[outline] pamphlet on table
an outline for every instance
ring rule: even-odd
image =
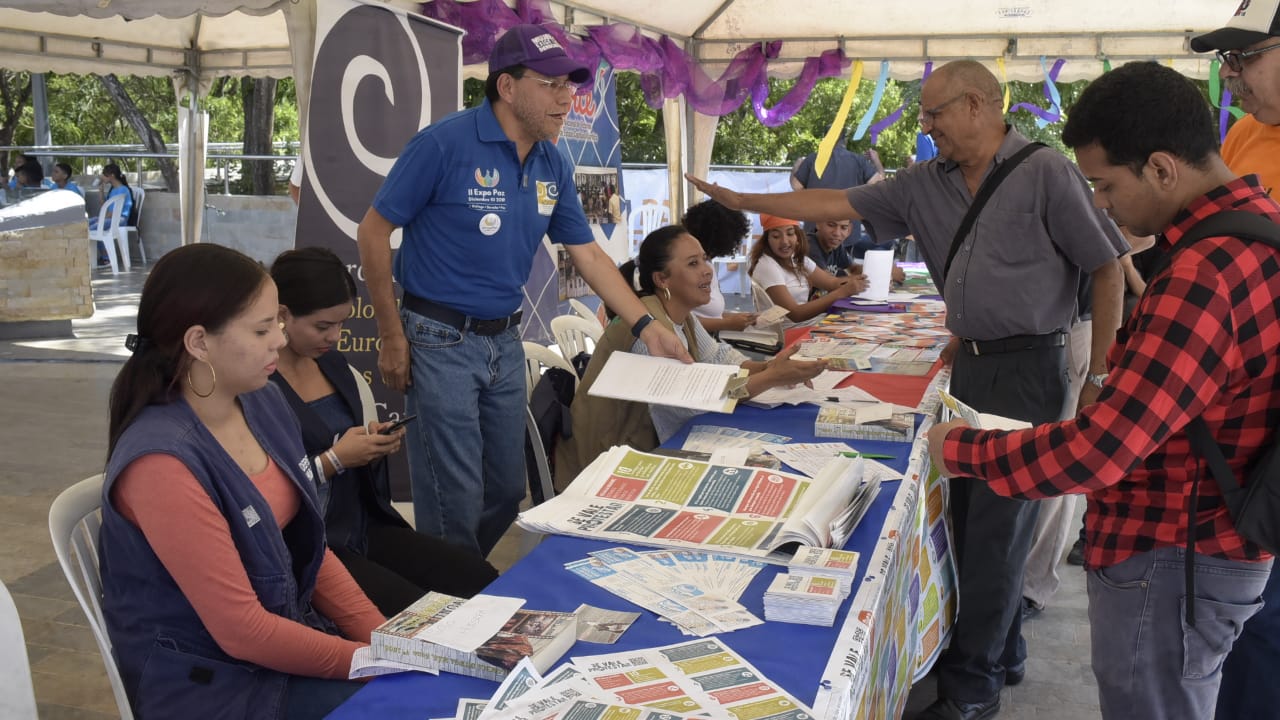
[[[674,359],[620,352],[613,352],[589,390],[589,394],[609,398],[679,407],[711,412],[733,412],[736,402],[734,389],[746,386],[746,371],[736,366],[705,363],[683,363]]]

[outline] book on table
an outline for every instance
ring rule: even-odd
[[[862,458],[834,457],[815,478],[768,469],[724,465],[641,452],[619,445],[602,454],[558,496],[520,514],[518,522],[526,530],[645,545],[713,551],[785,564],[797,544],[839,548],[846,542],[861,513],[878,491],[878,479],[865,476]]]
[[[511,601],[522,604],[523,600],[503,598],[504,602],[492,602],[494,596],[478,595],[470,601],[432,591],[372,631],[370,649],[373,657],[410,665],[429,672],[450,672],[499,682],[525,657],[529,657],[539,672],[546,672],[576,641],[577,619],[573,613],[518,609],[511,611]],[[460,618],[471,634],[470,640],[449,634],[444,626],[453,615],[455,626]]]

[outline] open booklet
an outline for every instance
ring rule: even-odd
[[[735,366],[704,363],[683,363],[674,359],[619,352],[613,352],[590,389],[589,395],[715,412],[732,412],[736,406],[735,388],[745,387],[747,371]]]
[[[641,452],[626,446],[614,446],[590,465],[559,496],[521,513],[517,522],[526,530],[664,547],[704,549],[785,564],[796,544],[841,548],[878,489],[879,482],[864,480],[864,461],[860,458],[835,457],[813,478],[767,469],[720,465]]]
[[[939,387],[939,393],[943,406],[962,419],[972,427],[980,429],[995,430],[1016,430],[1030,428],[1032,424],[1023,420],[1015,419],[990,413],[980,413]]]

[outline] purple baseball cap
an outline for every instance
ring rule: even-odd
[[[584,64],[569,57],[560,42],[547,30],[537,25],[523,24],[511,27],[495,43],[488,65],[490,73],[517,65],[526,67],[548,77],[567,75],[571,82],[582,84],[591,79],[591,70]]]

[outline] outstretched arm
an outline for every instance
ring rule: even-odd
[[[850,205],[844,190],[826,189],[808,189],[785,193],[755,194],[738,192],[687,174],[686,179],[712,199],[731,209],[761,212],[789,218],[801,218],[814,222],[848,219],[859,220],[863,217]]]

